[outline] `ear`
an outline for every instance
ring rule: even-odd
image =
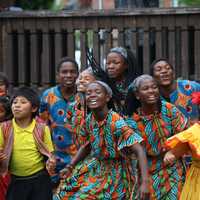
[[[140,97],[138,92],[135,92],[135,96],[137,100],[140,100]]]
[[[32,113],[33,113],[37,112],[38,108],[39,107],[32,107]]]
[[[107,104],[110,100],[111,98],[107,93],[106,98],[106,99]]]

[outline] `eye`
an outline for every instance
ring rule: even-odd
[[[158,66],[153,69],[156,71],[160,71],[162,69],[160,68],[162,67]]]

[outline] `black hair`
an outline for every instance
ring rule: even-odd
[[[169,65],[174,72],[174,68],[173,65],[167,60],[169,59],[164,58],[160,58],[155,60],[154,60],[150,66],[150,75],[153,76],[154,74],[154,68],[155,64],[161,61],[163,61],[169,64]]]
[[[12,119],[13,116],[12,115],[11,106],[9,98],[5,96],[0,96],[0,104],[4,107],[5,111],[5,115],[4,119],[1,119],[1,122],[4,121]]]
[[[3,83],[6,87],[7,90],[9,86],[9,81],[7,76],[5,76],[7,75],[2,72],[0,72],[0,82],[4,82]]]
[[[113,96],[111,99],[111,100],[108,105],[109,108],[113,108],[113,110],[123,112],[123,106],[121,105],[121,101],[123,97],[116,87],[116,83],[114,79],[110,79],[108,75],[95,60],[95,59],[92,52],[91,54],[88,50],[87,53],[87,58],[89,62],[95,76],[99,78],[99,80],[100,80],[108,84],[112,90],[113,94]],[[138,67],[137,61],[132,51],[128,49],[126,49],[127,53],[127,59],[124,58],[124,60],[127,65],[128,66],[126,71],[125,72],[125,77],[126,75],[125,82],[125,87],[129,87],[128,86],[136,77],[136,75],[140,75],[141,74],[137,71]]]
[[[68,57],[64,57],[60,59],[58,63],[56,68],[57,72],[59,72],[61,67],[63,63],[68,62],[69,62],[73,63],[78,73],[79,69],[77,62],[76,63],[75,59]]]
[[[32,116],[34,117],[38,114],[38,110],[40,105],[40,101],[38,93],[32,88],[30,87],[25,86],[21,87],[15,91],[13,97],[12,95],[11,104],[12,104],[15,98],[19,96],[25,97],[31,104],[32,106],[32,108],[37,108],[37,111],[35,113],[34,112]]]

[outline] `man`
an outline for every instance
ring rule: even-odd
[[[52,132],[52,137],[55,148],[55,154],[57,159],[57,163],[55,173],[52,177],[53,183],[59,183],[59,171],[65,167],[69,162],[70,164],[71,159],[75,154],[77,150],[73,142],[71,133],[64,127],[67,108],[70,102],[74,101],[76,90],[75,82],[78,76],[78,66],[75,60],[67,57],[60,59],[57,68],[57,75],[58,85],[55,86],[44,91],[41,97],[40,113],[40,117],[44,120],[50,125]]]

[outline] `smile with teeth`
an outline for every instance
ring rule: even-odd
[[[98,102],[95,100],[90,100],[90,104],[93,105],[94,105]]]

